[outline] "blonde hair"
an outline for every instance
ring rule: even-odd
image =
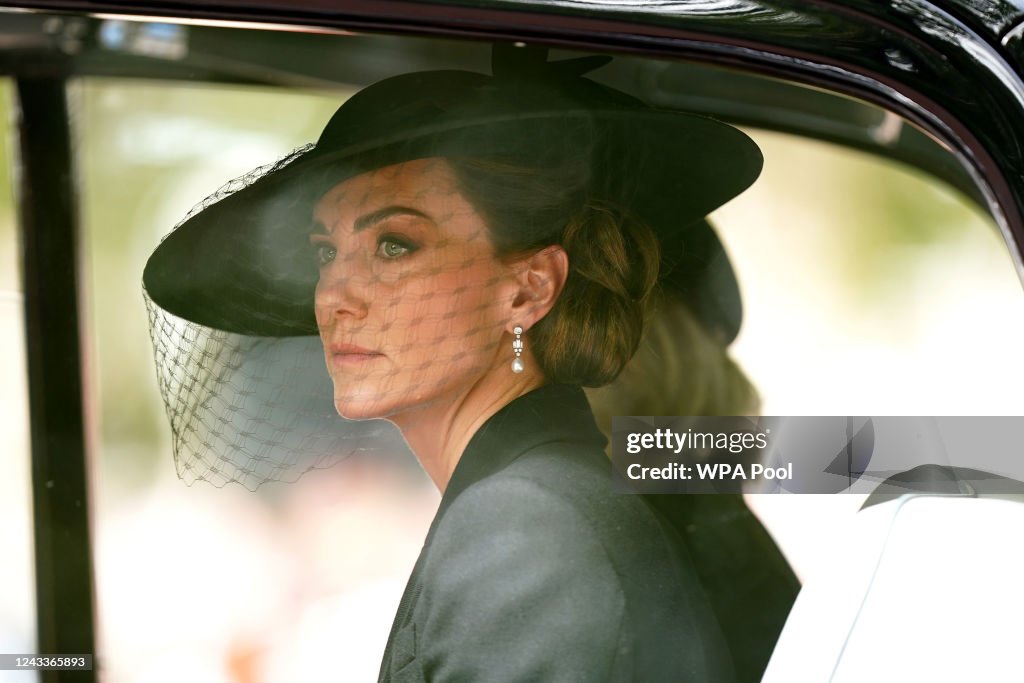
[[[587,392],[599,426],[606,435],[611,435],[611,418],[615,415],[674,415],[687,416],[724,415],[754,415],[759,412],[760,399],[755,388],[724,347],[699,323],[693,313],[675,294],[659,293],[653,300],[651,317],[636,354],[615,381],[607,386]]]

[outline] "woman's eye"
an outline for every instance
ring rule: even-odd
[[[400,258],[417,250],[415,246],[402,240],[391,237],[383,237],[378,243],[377,252],[379,256],[388,259],[393,259]]]
[[[315,246],[316,258],[319,265],[322,266],[326,265],[335,259],[337,252],[336,248],[328,244],[319,244]]]

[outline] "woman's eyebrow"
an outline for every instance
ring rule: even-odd
[[[428,215],[416,209],[410,207],[395,205],[391,205],[364,215],[355,220],[353,230],[354,234],[360,232],[395,215],[408,215],[432,221],[433,219]]]
[[[395,215],[408,215],[433,221],[431,217],[423,212],[410,207],[395,205],[385,207],[359,217],[354,223],[353,234],[367,229]],[[314,219],[311,224],[309,232],[310,236],[321,235],[325,236],[329,235],[334,231],[328,229],[320,220]]]

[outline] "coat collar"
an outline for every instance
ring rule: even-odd
[[[583,391],[579,386],[563,385],[545,385],[514,400],[489,418],[471,439],[454,470],[439,507],[438,518],[457,496],[471,485],[504,468],[525,452],[547,443],[558,442],[589,444],[599,450],[605,447],[607,440],[597,427],[590,406]]]

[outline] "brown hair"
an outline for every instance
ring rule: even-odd
[[[548,382],[597,387],[613,381],[635,352],[641,338],[649,296],[657,282],[660,257],[659,243],[652,230],[621,207],[588,193],[589,168],[571,154],[558,163],[535,167],[492,160],[448,158],[464,195],[486,219],[498,256],[520,256],[557,243],[568,253],[569,273],[563,290],[551,311],[528,331],[527,339],[535,359]]]

